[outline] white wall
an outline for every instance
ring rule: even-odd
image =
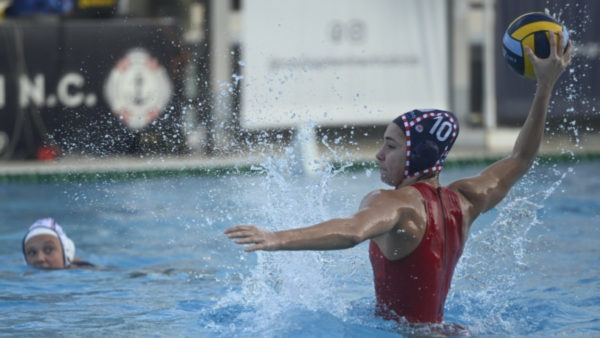
[[[245,1],[242,11],[242,65],[243,75],[241,125],[246,128],[288,127],[310,122],[328,125],[387,123],[401,113],[416,108],[432,108],[449,109],[448,71],[449,67],[446,0],[305,0],[299,1],[251,0]]]

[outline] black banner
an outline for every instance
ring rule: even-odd
[[[187,57],[180,28],[169,19],[50,20],[6,20],[0,27],[1,46],[0,51],[0,157],[5,158],[35,158],[41,146],[50,146],[63,153],[89,155],[153,153],[176,153],[184,150],[185,142],[181,129],[181,117],[182,89]]]
[[[600,2],[594,1],[581,1],[563,0],[553,1],[551,5],[545,0],[503,0],[496,2],[496,83],[497,105],[497,123],[502,126],[510,126],[521,125],[527,116],[535,90],[535,81],[523,78],[511,70],[506,63],[502,55],[502,38],[507,27],[517,17],[528,12],[543,12],[547,9],[550,15],[554,16],[569,29],[571,39],[577,45],[576,53],[570,68],[563,74],[556,87],[548,117],[549,124],[556,125],[570,123],[575,120],[582,121],[586,124],[592,123],[596,124],[600,122],[600,117],[597,112],[598,102],[598,92],[592,89],[600,87],[600,19]]]

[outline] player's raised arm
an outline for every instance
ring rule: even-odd
[[[510,155],[484,169],[478,176],[457,181],[451,184],[450,188],[460,192],[471,202],[470,215],[473,220],[479,213],[489,210],[502,200],[511,188],[527,171],[531,167],[540,146],[545,127],[546,115],[553,88],[558,78],[570,62],[572,47],[570,42],[565,52],[562,47],[564,43],[564,36],[560,31],[558,44],[554,33],[550,33],[550,55],[543,59],[534,55],[530,48],[526,46],[526,51],[531,61],[535,71],[537,83],[537,87],[528,116],[520,132]]]

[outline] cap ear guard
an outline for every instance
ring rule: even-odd
[[[61,244],[62,242],[64,256],[65,266],[66,267],[70,266],[70,265],[74,258],[75,254],[75,245],[73,241],[69,238],[65,236],[63,237],[65,238],[61,238]]]
[[[412,162],[415,163],[414,170],[421,171],[427,169],[428,163],[435,163],[439,159],[440,155],[440,150],[437,144],[429,140],[425,140],[427,141],[418,144],[413,147],[412,154]],[[417,164],[421,164],[420,166]]]

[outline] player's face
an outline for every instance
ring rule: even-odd
[[[30,238],[25,245],[25,255],[27,264],[40,268],[49,269],[60,269],[64,268],[64,262],[62,250],[62,247],[58,238],[54,236],[46,234],[43,234]]]
[[[406,138],[403,131],[394,123],[390,123],[386,129],[384,136],[384,142],[382,147],[376,155],[376,157],[379,162],[381,180],[385,183],[396,187],[400,182],[403,176],[406,160]]]

